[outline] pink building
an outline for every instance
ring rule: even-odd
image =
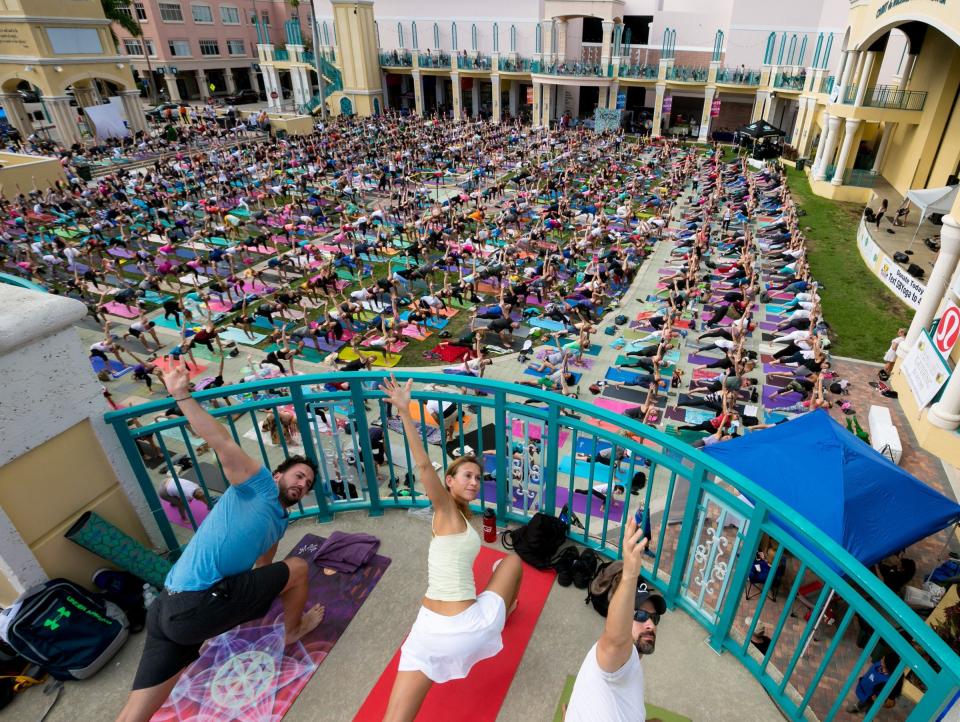
[[[282,45],[285,39],[284,23],[298,14],[305,32],[309,27],[309,4],[304,2],[299,8],[292,8],[286,0],[134,0],[130,6],[142,29],[142,37],[134,38],[120,26],[114,26],[119,42],[119,54],[129,56],[131,64],[142,82],[152,70],[157,90],[168,100],[199,99],[249,88],[262,92],[263,86],[257,55],[257,33],[254,17],[265,28],[274,44]],[[144,54],[145,48],[149,55],[149,64]]]

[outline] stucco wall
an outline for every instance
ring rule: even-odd
[[[22,192],[27,193],[36,188],[43,190],[50,187],[58,180],[66,181],[66,176],[61,165],[57,159],[19,154],[0,152],[0,195],[13,196]]]

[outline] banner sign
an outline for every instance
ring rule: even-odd
[[[627,94],[624,92],[620,92],[617,94],[616,109],[621,110],[626,109],[626,104]]]
[[[621,121],[621,111],[602,108],[597,107],[594,113],[594,132],[601,133],[610,130],[616,130],[620,127]]]
[[[950,376],[950,369],[936,348],[928,332],[924,329],[904,359],[901,369],[910,387],[919,408],[924,408],[932,401]]]
[[[719,98],[715,98],[712,102],[711,107],[711,117],[715,117],[719,116],[720,112],[721,102]]]
[[[663,99],[662,108],[662,114],[667,115],[671,114],[672,110],[672,96],[668,96]]]
[[[531,105],[534,103],[534,88],[529,86],[526,90],[526,104]]]
[[[862,220],[858,232],[858,246],[861,255],[868,267],[896,295],[912,308],[917,309],[921,303],[925,289],[925,285],[914,278],[896,264],[871,238]]]

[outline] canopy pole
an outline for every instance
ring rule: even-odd
[[[912,249],[914,243],[918,234],[920,225],[921,225],[924,219],[923,215],[921,215],[912,238],[906,250],[907,250],[908,254]]]
[[[826,602],[820,613],[812,631],[805,642],[804,646],[799,659],[804,656],[808,648],[824,618],[835,594],[835,590],[831,589]]]

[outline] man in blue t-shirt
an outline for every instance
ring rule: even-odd
[[[862,677],[858,681],[855,691],[857,703],[849,707],[847,713],[858,714],[870,707],[881,693],[900,662],[900,656],[894,652],[890,652],[879,660],[873,663]],[[884,707],[892,707],[902,690],[902,677],[894,685],[884,703]]]
[[[148,720],[161,707],[185,668],[197,658],[203,642],[245,622],[264,616],[278,595],[282,601],[286,643],[292,644],[314,629],[323,620],[324,606],[316,605],[305,612],[308,589],[308,565],[302,558],[290,558],[273,563],[279,540],[287,526],[287,508],[300,502],[312,489],[317,471],[313,461],[301,456],[288,457],[272,474],[259,462],[246,455],[228,432],[190,396],[188,372],[184,365],[176,362],[172,370],[164,374],[164,383],[195,432],[217,453],[230,487],[213,508],[166,577],[163,591],[150,607],[147,618],[147,638],[131,694],[117,720]]]

